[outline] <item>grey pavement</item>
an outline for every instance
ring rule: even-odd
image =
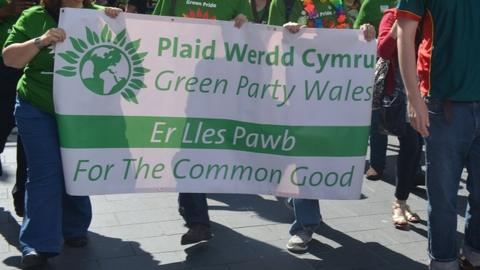
[[[207,243],[187,246],[180,246],[180,237],[186,230],[177,210],[177,194],[161,193],[92,196],[94,215],[89,237],[90,241],[88,247],[77,249],[65,247],[61,255],[50,261],[49,265],[42,269],[95,270],[168,270],[185,269],[208,270],[288,270],[292,269],[319,270],[369,270],[382,269],[395,270],[406,269],[410,270],[427,269],[427,239],[426,222],[415,225],[408,231],[395,230],[391,221],[391,206],[394,190],[394,165],[398,149],[398,142],[390,137],[386,179],[382,181],[364,181],[361,200],[351,201],[321,201],[324,223],[316,233],[308,251],[302,255],[286,252],[285,245],[290,236],[288,232],[294,214],[284,206],[283,201],[271,196],[257,195],[231,195],[211,194],[209,198],[210,214],[213,224],[214,238]],[[20,219],[15,216],[12,205],[11,190],[15,179],[15,143],[9,142],[1,158],[4,166],[4,174],[0,179],[0,269],[18,269],[21,254],[18,250],[18,235]],[[426,197],[423,189],[418,189],[410,196],[409,205],[426,220]],[[462,237],[466,199],[465,184],[462,180],[459,198],[459,242]]]

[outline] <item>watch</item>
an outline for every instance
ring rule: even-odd
[[[42,44],[41,41],[40,37],[38,37],[34,39],[34,44],[37,48],[41,50],[42,49],[46,46]]]

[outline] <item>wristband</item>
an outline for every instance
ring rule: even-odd
[[[40,50],[44,48],[46,46],[42,44],[41,41],[40,37],[38,37],[34,39],[34,45]]]

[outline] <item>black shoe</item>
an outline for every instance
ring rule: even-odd
[[[181,238],[181,245],[186,245],[208,240],[212,238],[212,234],[210,230],[209,226],[202,224],[192,224],[189,229]]]
[[[465,258],[467,257],[462,256],[459,258],[459,262],[460,270],[480,270],[480,266],[475,267]]]
[[[64,243],[68,246],[72,247],[77,248],[83,247],[87,245],[88,241],[87,237],[83,236],[84,237],[73,237],[65,239]]]
[[[24,269],[29,269],[40,266],[44,265],[47,263],[47,259],[46,257],[41,255],[34,251],[32,251],[27,254],[23,256],[22,255],[21,264],[21,268]]]

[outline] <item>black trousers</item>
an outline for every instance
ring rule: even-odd
[[[0,58],[0,128],[0,153],[3,152],[8,137],[15,125],[14,112],[16,96],[16,88],[18,80],[22,74],[21,70],[14,69],[6,67],[3,63],[3,59]],[[27,167],[26,160],[21,141],[21,139],[18,135],[17,140],[17,161],[16,182],[12,192],[14,202],[15,210],[18,214],[23,215],[24,204],[25,184],[27,177]]]
[[[410,192],[410,187],[414,186],[416,175],[419,170],[422,150],[422,137],[413,129],[409,123],[404,123],[407,127],[404,135],[398,137],[400,148],[397,160],[396,175],[396,184],[395,197],[399,200],[407,200]]]

